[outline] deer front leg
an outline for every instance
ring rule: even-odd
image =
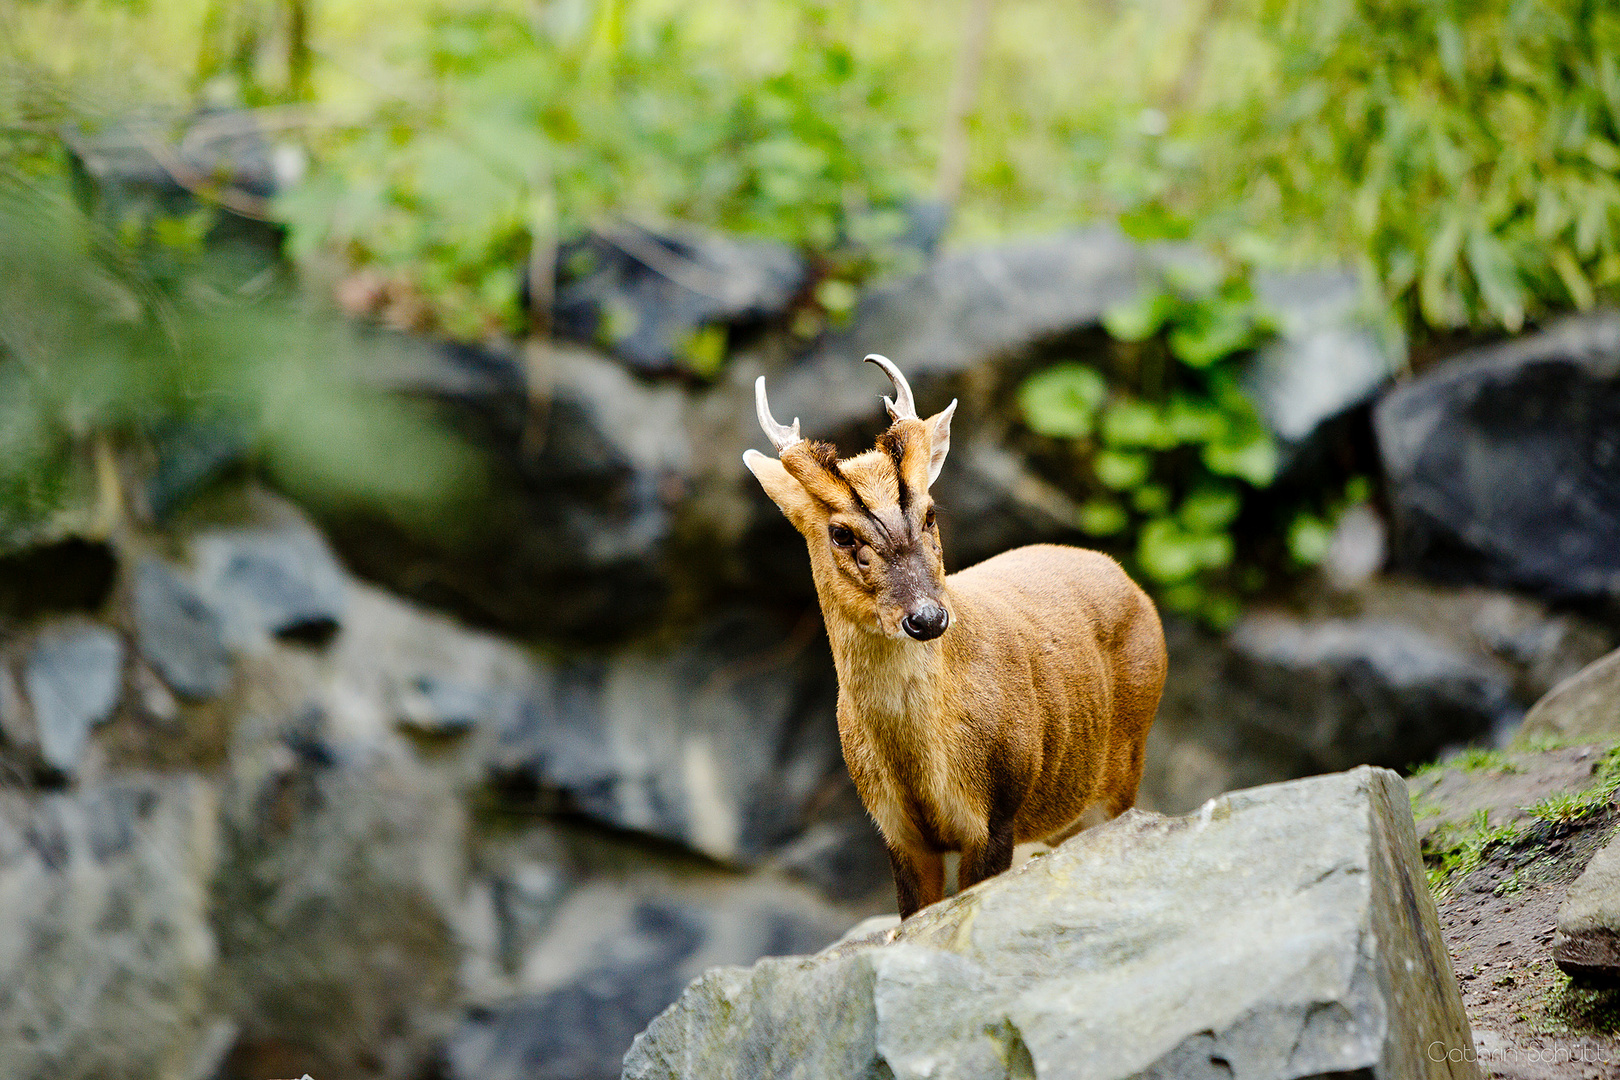
[[[958,873],[959,891],[1010,868],[1015,842],[1014,822],[1022,802],[1022,794],[1013,778],[1017,774],[1004,767],[993,770],[996,775],[992,786],[986,836],[983,844],[967,846],[963,851]]]
[[[904,920],[922,908],[944,898],[944,861],[938,853],[901,848],[889,843],[887,847],[895,880],[899,915]]]

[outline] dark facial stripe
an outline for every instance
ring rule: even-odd
[[[906,442],[904,433],[896,428],[892,427],[879,436],[877,443],[878,447],[886,452],[893,463],[897,485],[898,503],[903,516],[908,514],[911,496],[905,477],[904,468],[904,460],[906,449]]]

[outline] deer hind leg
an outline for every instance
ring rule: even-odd
[[[899,915],[904,920],[920,909],[944,898],[944,862],[939,853],[918,849],[902,848],[889,843],[887,847],[895,880]]]

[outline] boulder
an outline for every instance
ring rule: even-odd
[[[536,347],[524,358],[489,349],[398,339],[389,347],[388,385],[401,393],[432,400],[484,455],[489,487],[473,513],[442,537],[409,532],[390,522],[329,515],[328,531],[344,562],[371,579],[481,624],[551,639],[598,643],[651,632],[662,625],[671,588],[670,551],[678,508],[690,493],[691,446],[685,423],[687,400],[676,386],[646,387],[608,357],[568,346]]]
[[[561,337],[607,349],[635,370],[647,374],[682,372],[710,374],[724,355],[724,339],[706,356],[693,340],[704,328],[749,328],[782,318],[810,282],[810,268],[803,256],[786,244],[735,238],[686,228],[650,229],[626,221],[561,246],[557,256],[557,286],[552,315],[554,331]]]
[[[716,860],[753,863],[803,830],[813,803],[832,784],[845,783],[834,714],[836,684],[819,625],[807,619],[794,628],[759,610],[733,609],[709,620],[673,649],[630,649],[608,657],[568,660],[554,667],[491,752],[490,769],[503,783],[560,793],[567,808],[607,824],[679,842]]]
[[[1565,319],[1538,333],[1462,354],[1399,386],[1380,401],[1373,415],[1396,524],[1396,552],[1401,563],[1436,577],[1510,585],[1560,599],[1598,599],[1620,597],[1620,470],[1620,314],[1609,312]]]
[[[1275,715],[1289,717],[1289,735],[1311,760],[1328,769],[1364,763],[1403,767],[1432,758],[1443,747],[1504,731],[1523,715],[1513,698],[1513,675],[1506,667],[1461,650],[1408,623],[1375,619],[1297,619],[1273,612],[1246,616],[1227,637],[1243,680]]]
[[[1616,650],[1589,665],[1559,684],[1531,707],[1520,733],[1526,738],[1545,737],[1568,741],[1595,741],[1620,738],[1620,650]]]
[[[1258,353],[1244,371],[1244,388],[1291,461],[1324,425],[1373,399],[1392,374],[1393,364],[1365,318],[1364,290],[1355,275],[1342,272],[1316,271],[1286,274],[1263,273],[1256,280],[1256,298],[1278,320],[1278,337]]]
[[[965,249],[938,256],[923,273],[903,281],[870,289],[859,299],[851,326],[828,336],[814,352],[771,384],[772,413],[785,422],[800,416],[806,437],[826,438],[857,430],[873,435],[885,423],[879,394],[893,391],[880,371],[860,362],[868,352],[884,353],[908,376],[924,416],[946,405],[962,377],[987,364],[1029,353],[1036,345],[1097,326],[1105,311],[1139,293],[1153,256],[1111,227],[1098,227],[1062,236]],[[995,372],[992,380],[1002,384],[1021,373],[1013,368]]]
[[[208,1037],[217,1006],[214,995],[215,940],[210,928],[209,889],[217,858],[216,797],[207,783],[195,777],[125,776],[114,782],[30,799],[10,791],[0,792],[0,1076],[62,1080],[134,1076],[184,1080],[207,1074],[215,1054]]]
[[[195,537],[191,546],[198,592],[220,616],[226,640],[235,647],[250,647],[266,636],[321,639],[334,633],[340,624],[346,599],[344,575],[321,536],[308,526],[295,525],[276,529],[260,528],[212,530]]]
[[[231,673],[222,620],[178,569],[154,557],[141,557],[134,570],[133,613],[138,650],[178,695],[191,700],[205,700],[221,696],[230,684]]]
[[[529,874],[540,887],[532,896],[545,910],[541,933],[515,936],[526,943],[514,958],[513,996],[475,1008],[447,1043],[450,1080],[607,1080],[619,1076],[624,1055],[636,1033],[677,997],[688,981],[717,964],[751,963],[760,957],[813,950],[833,941],[852,919],[851,913],[818,899],[806,890],[777,881],[693,873],[690,867],[674,874],[645,870],[614,878],[600,876],[572,883],[558,899],[554,876]],[[533,907],[513,901],[509,890],[502,919],[532,916]]]
[[[68,775],[76,770],[93,728],[109,719],[122,694],[124,651],[122,639],[106,627],[91,623],[67,622],[46,628],[36,637],[29,648],[23,679],[36,728],[40,754],[46,765]]]
[[[1125,1078],[1298,1077],[1478,1078],[1469,1031],[1420,859],[1405,787],[1393,772],[1365,769],[1225,795],[1184,819],[1134,812],[912,917],[893,934],[850,940],[816,955],[775,959],[707,972],[637,1038],[625,1061],[625,1080],[748,1077]]]
[[[1559,909],[1553,945],[1554,960],[1560,969],[1581,982],[1609,986],[1620,986],[1620,838],[1614,838],[1594,856],[1581,875],[1570,887]]]

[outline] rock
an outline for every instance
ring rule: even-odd
[[[389,522],[332,515],[324,522],[339,553],[358,573],[474,622],[528,635],[587,643],[619,640],[659,628],[671,590],[669,556],[677,509],[688,496],[691,450],[685,424],[686,399],[676,386],[645,387],[613,360],[568,346],[548,347],[520,364],[517,358],[489,350],[398,339],[389,350],[394,365],[387,383],[401,393],[433,399],[481,452],[489,470],[489,491],[452,537],[440,539],[405,532]]]
[[[8,791],[0,794],[0,1073],[10,1077],[92,1078],[133,1076],[188,1080],[209,1050],[207,1036],[217,1005],[214,994],[215,942],[210,928],[209,885],[217,857],[216,801],[208,784],[196,778],[126,776],[115,782],[30,800]]]
[[[653,374],[683,371],[707,375],[723,356],[723,350],[709,357],[694,349],[693,340],[706,327],[745,328],[782,318],[809,282],[810,268],[799,252],[784,244],[746,240],[684,228],[655,231],[627,222],[561,246],[557,259],[558,284],[553,310],[554,330],[562,337],[606,348],[639,372]]]
[[[773,862],[775,867],[817,886],[824,895],[841,902],[869,902],[879,896],[884,904],[889,902],[893,889],[891,865],[881,837],[872,821],[858,808],[840,819],[816,824],[781,852]]]
[[[163,522],[189,502],[212,482],[247,458],[251,447],[241,431],[220,423],[184,421],[165,425],[153,438],[154,465],[143,489],[147,506],[155,521]]]
[[[774,882],[676,878],[641,871],[627,880],[597,880],[577,886],[548,916],[548,930],[521,959],[517,979],[524,993],[474,1011],[448,1042],[450,1080],[608,1080],[619,1075],[623,1057],[636,1033],[678,996],[688,981],[715,964],[748,963],[765,956],[819,948],[835,939],[851,919],[847,913],[817,901],[803,891]]]
[[[852,425],[870,425],[872,435],[883,422],[880,393],[893,391],[880,371],[860,362],[870,351],[885,354],[908,376],[924,415],[949,403],[950,382],[984,365],[1029,352],[1034,346],[1066,334],[1095,327],[1106,310],[1138,293],[1153,256],[1110,227],[1099,227],[1056,238],[1016,242],[956,251],[939,257],[919,276],[870,290],[859,300],[851,327],[828,336],[812,355],[770,384],[773,413],[785,422],[800,416],[806,437],[824,438],[849,431]],[[1011,379],[1018,371],[996,372],[999,379]]]
[[[1620,738],[1620,650],[1616,650],[1589,665],[1559,684],[1533,706],[1526,716],[1521,732],[1523,738],[1548,737],[1572,741]]]
[[[1471,1047],[1469,1030],[1426,883],[1404,785],[1392,772],[1362,769],[1222,796],[1196,815],[1170,820],[1135,811],[902,923],[891,944],[864,937],[819,953],[709,971],[639,1036],[625,1060],[625,1080],[685,1077],[1075,1077],[1297,1077],[1478,1078],[1476,1064],[1432,1059],[1425,1047]]]
[[[64,623],[43,630],[35,639],[29,651],[24,679],[38,735],[40,753],[47,766],[70,775],[76,770],[92,729],[109,719],[121,696],[124,659],[123,642],[115,633],[99,625],[87,623]]]
[[[1570,887],[1558,914],[1553,950],[1554,960],[1565,973],[1585,983],[1612,986],[1620,985],[1620,838],[1615,838],[1594,856],[1581,875]]]
[[[1287,456],[1294,456],[1324,424],[1373,398],[1392,373],[1391,360],[1364,321],[1363,289],[1354,274],[1327,271],[1287,274],[1261,274],[1256,281],[1257,299],[1279,319],[1279,338],[1259,352],[1245,372],[1244,387]]]
[[[284,1061],[290,1073],[405,1079],[424,1074],[453,1022],[458,948],[455,926],[467,875],[468,810],[454,768],[430,768],[393,727],[387,705],[364,691],[377,684],[347,669],[347,657],[337,641],[327,655],[277,643],[243,661],[242,708],[234,723],[224,804],[224,859],[213,898],[225,1001],[241,1030],[233,1055],[244,1060]]]
[[[496,777],[562,793],[567,807],[607,824],[673,840],[723,862],[753,862],[790,839],[805,826],[814,797],[844,777],[834,715],[836,685],[818,626],[807,621],[794,630],[757,611],[735,609],[711,619],[674,650],[631,649],[608,658],[570,661],[556,666],[493,751],[489,762]]]
[[[220,617],[175,568],[153,557],[142,557],[135,569],[133,609],[138,649],[176,693],[191,700],[205,700],[221,696],[230,684],[231,670]]]
[[[307,527],[292,526],[278,529],[239,529],[204,532],[191,543],[198,591],[208,606],[220,614],[226,640],[238,648],[254,646],[264,635],[321,640],[338,630],[346,599],[345,575],[318,533]]]
[[[1564,319],[1539,333],[1463,354],[1394,389],[1373,410],[1395,518],[1397,555],[1403,564],[1443,579],[1482,581],[1528,589],[1555,599],[1599,599],[1620,596],[1620,548],[1613,539],[1620,527],[1620,314],[1606,313]]]
[[[1513,681],[1510,671],[1461,651],[1407,623],[1370,619],[1299,620],[1278,614],[1247,615],[1227,638],[1248,684],[1257,695],[1293,718],[1291,737],[1312,760],[1332,769],[1362,763],[1402,767],[1430,759],[1443,747],[1503,731],[1522,716],[1512,697]]]

